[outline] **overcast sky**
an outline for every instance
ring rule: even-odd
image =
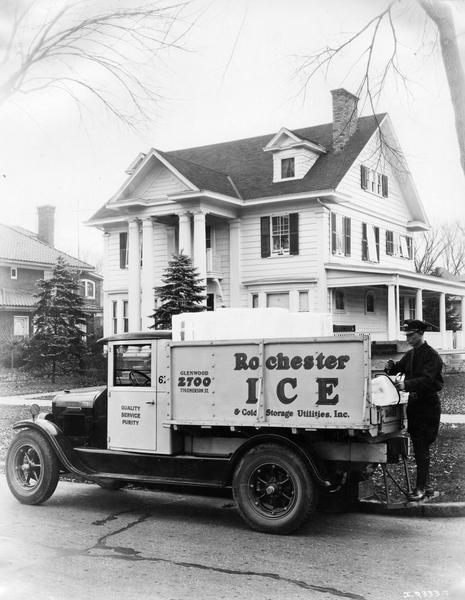
[[[360,75],[355,51],[335,64],[326,76],[318,75],[302,94],[302,76],[295,75],[303,56],[341,39],[358,29],[387,4],[384,0],[286,0],[200,0],[185,13],[186,19],[196,17],[196,22],[184,40],[185,51],[169,50],[158,65],[152,79],[163,99],[157,111],[142,131],[136,134],[115,121],[95,102],[86,98],[87,107],[81,115],[70,98],[58,92],[41,92],[12,100],[0,107],[0,196],[2,209],[0,221],[36,230],[36,207],[41,204],[56,205],[56,246],[93,262],[101,249],[101,233],[82,225],[119,187],[126,177],[124,171],[138,153],[152,147],[169,150],[276,132],[280,127],[297,128],[332,121],[330,89],[342,87],[356,93]],[[378,105],[378,111],[389,113],[410,167],[420,196],[431,222],[464,217],[465,181],[460,165],[449,93],[432,27],[425,29],[423,16],[412,1],[399,21],[399,46],[406,73],[410,77],[409,92],[389,81]],[[456,14],[460,34],[465,31],[462,12]],[[389,50],[389,36],[383,33],[384,50]],[[370,114],[370,107],[362,107],[362,114]],[[99,0],[99,9],[109,3]]]

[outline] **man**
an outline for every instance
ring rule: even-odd
[[[410,496],[410,500],[420,500],[424,499],[429,481],[429,466],[430,462],[429,451],[430,446],[436,439],[438,432],[440,420],[440,402],[438,393],[443,387],[444,383],[442,375],[442,361],[438,353],[424,341],[424,333],[427,328],[427,324],[419,320],[409,320],[404,323],[403,329],[406,334],[408,344],[412,347],[397,363],[389,359],[384,367],[388,375],[404,374],[406,378],[395,385],[398,389],[409,393],[407,408],[408,430],[413,446],[417,469],[416,488]]]

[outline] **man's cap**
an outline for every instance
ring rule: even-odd
[[[416,332],[423,333],[428,329],[428,324],[420,320],[413,319],[411,320],[406,320],[402,327],[403,332],[407,334]]]

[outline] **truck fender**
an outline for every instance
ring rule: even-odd
[[[22,429],[31,429],[37,431],[47,440],[54,451],[64,470],[83,478],[92,479],[93,471],[84,465],[73,449],[71,445],[59,427],[51,421],[39,416],[36,420],[23,420],[18,422],[13,425],[13,429],[17,430]]]
[[[278,434],[262,434],[250,438],[233,453],[229,462],[229,470],[227,474],[227,480],[229,484],[232,480],[233,474],[237,464],[244,454],[253,448],[263,443],[267,443],[274,442],[279,444],[292,450],[302,458],[308,467],[317,484],[323,487],[328,488],[337,484],[328,480],[320,471],[315,460],[309,451],[303,448],[288,438]]]

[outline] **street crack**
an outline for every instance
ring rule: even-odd
[[[226,574],[250,577],[251,576],[275,580],[293,585],[303,589],[330,594],[336,597],[354,600],[367,600],[364,596],[340,590],[334,587],[311,584],[301,580],[284,577],[276,573],[223,568],[192,562],[180,561],[159,557],[146,557],[132,547],[114,546],[107,543],[109,538],[124,532],[142,523],[151,517],[153,513],[143,512],[138,518],[119,528],[100,537],[92,547],[86,550],[84,554],[90,554],[129,561],[140,561],[156,563],[163,563],[179,567],[189,568]],[[127,513],[138,513],[133,510],[126,510],[121,512],[111,514],[104,519],[93,522],[94,525],[103,525]]]

